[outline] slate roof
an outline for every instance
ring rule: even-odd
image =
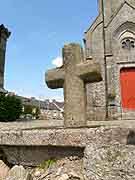
[[[23,105],[30,105],[38,107],[40,107],[40,109],[48,110],[52,110],[63,111],[64,107],[64,102],[60,102],[56,100],[49,101],[51,100],[47,99],[45,101],[39,100],[35,98],[31,97],[33,98],[21,97],[23,96],[17,96],[18,98],[22,100]]]

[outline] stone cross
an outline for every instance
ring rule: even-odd
[[[100,68],[98,64],[93,64],[92,62],[88,61],[89,62],[85,61],[84,62],[83,51],[79,44],[75,44],[71,44],[65,45],[63,49],[63,66],[60,68],[53,69],[48,71],[45,76],[48,87],[53,89],[60,88],[64,88],[64,123],[66,127],[82,127],[86,125],[86,98],[85,85],[86,83],[97,82],[101,80]]]
[[[11,33],[9,32],[7,28],[5,28],[3,24],[1,25],[0,26],[0,88],[3,88],[4,84],[4,72],[5,60],[6,46],[7,40],[9,37]]]

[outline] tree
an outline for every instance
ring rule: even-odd
[[[22,113],[22,103],[20,99],[19,99],[15,96],[7,95],[9,94],[0,93],[0,121],[13,121],[19,118]]]
[[[39,119],[40,111],[41,110],[37,107],[35,107],[35,109],[32,113],[35,118],[38,119]]]
[[[29,114],[36,118],[37,120],[39,118],[40,110],[38,107],[30,105],[24,105],[24,110],[23,114],[25,115]]]
[[[24,110],[23,114],[26,114],[24,115],[28,114],[32,114],[32,106],[30,105],[24,105]]]

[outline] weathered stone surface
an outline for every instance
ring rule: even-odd
[[[7,176],[9,171],[9,167],[1,160],[0,161],[0,180],[5,180],[6,176]]]
[[[64,87],[63,86],[65,77],[65,73],[63,68],[57,68],[53,70],[49,70],[46,74],[46,78],[48,86],[53,89],[58,88]]]
[[[106,127],[93,128],[61,129],[51,129],[37,130],[9,131],[0,131],[0,142],[2,145],[0,148],[2,148],[10,163],[13,163],[13,161],[9,161],[14,157],[14,162],[25,165],[28,165],[30,162],[30,158],[33,157],[32,163],[38,162],[39,157],[41,156],[41,159],[47,161],[50,159],[56,159],[56,163],[52,167],[41,172],[37,174],[37,176],[33,176],[35,179],[38,175],[40,177],[44,177],[45,180],[50,179],[62,178],[63,174],[68,174],[69,179],[92,180],[106,180],[111,179],[122,180],[124,179],[131,180],[135,179],[135,128],[117,127],[113,127],[110,126]],[[44,154],[40,152],[41,148],[46,156],[47,157],[42,159],[43,155]],[[39,152],[35,154],[35,149]]]
[[[61,175],[61,176],[56,178],[56,180],[69,180],[69,176],[66,174],[65,174]]]
[[[102,129],[102,127],[100,128],[103,125],[105,126],[105,122],[103,122],[103,124],[96,124],[97,127],[99,126],[99,127],[99,128],[82,128],[73,129],[71,128],[67,129],[57,128],[58,129],[52,128],[48,129],[43,126],[43,127],[38,129],[39,126],[35,127],[34,129],[27,125],[27,128],[25,125],[25,128],[21,129],[11,126],[8,130],[7,127],[3,128],[1,126],[0,137],[0,145],[2,146],[6,145],[7,146],[46,146],[50,145],[65,146],[77,146],[84,147],[86,142],[87,142],[87,136],[94,139],[93,135],[96,131],[98,129]],[[126,140],[127,134],[128,136],[129,131],[135,128],[135,124],[134,121],[124,121],[119,128],[117,127],[119,124],[115,123],[113,127],[111,122],[110,127],[109,125],[109,121],[108,124],[104,129],[112,129],[113,132],[115,132],[115,136],[113,136],[114,140],[118,137],[122,137],[118,140],[121,142],[121,138]],[[108,130],[108,132],[107,137],[111,136],[110,138],[112,137],[111,130],[110,131]],[[94,127],[94,123],[92,126]],[[31,124],[32,123],[28,124],[31,125]],[[19,122],[18,125],[20,124]]]
[[[33,146],[35,147],[27,146],[20,146],[22,147],[14,146],[3,146],[2,149],[4,152],[8,162],[9,162],[14,165],[17,164],[25,165],[26,166],[36,166],[40,164],[44,161],[46,161],[51,158],[54,157],[57,159],[59,159],[63,157],[76,156],[83,156],[83,150],[82,148],[70,147],[52,146],[48,145],[46,146],[40,145],[42,146]]]
[[[102,180],[102,177],[105,180],[112,179],[119,180],[123,180],[127,179],[128,180],[135,179],[135,169],[134,164],[135,166],[135,159],[134,161],[135,155],[135,151],[133,150],[134,148],[133,146],[129,147],[123,146],[119,144],[115,144],[111,145],[103,144],[102,146],[94,144],[89,146],[86,148],[87,154],[86,152],[87,156],[85,161],[86,163],[87,175],[88,179],[101,180]],[[88,159],[90,160],[88,163]]]
[[[86,61],[84,64],[84,62],[79,64],[77,64],[76,74],[85,82],[83,83],[98,82],[102,80],[101,76],[100,72],[101,74],[101,69],[99,64],[96,64],[90,61]]]
[[[5,122],[7,123],[0,122],[0,130],[3,131],[9,131],[20,130],[18,131],[24,130],[28,130],[32,129],[30,130],[38,129],[57,128],[64,127],[64,123],[63,120],[59,119],[55,120],[57,119],[50,119],[48,120],[35,120],[20,122]]]
[[[46,180],[50,179],[51,180],[55,179],[56,180],[84,180],[83,168],[82,163],[83,163],[83,159],[81,157],[77,156],[71,156],[67,157],[61,157],[60,159],[56,159],[56,161],[51,165],[47,168],[39,168],[33,169],[32,174],[33,180],[41,179]]]
[[[64,98],[65,102],[64,107],[64,123],[66,127],[81,127],[86,125],[86,110],[85,83],[92,82],[97,82],[101,81],[100,66],[96,63],[94,64],[87,62],[84,63],[83,51],[80,45],[73,43],[71,44],[65,45],[63,49],[63,59],[64,63],[62,68],[57,68],[53,70],[49,70],[46,74],[46,82],[49,88],[64,88]]]
[[[17,165],[13,167],[9,172],[7,178],[6,176],[6,180],[30,180],[30,174],[22,167],[24,166],[17,166]]]

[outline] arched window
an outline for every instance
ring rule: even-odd
[[[129,31],[124,31],[126,32],[121,33],[120,37],[120,41],[123,49],[127,49],[130,50],[134,48],[135,48],[135,34],[133,32]]]
[[[126,22],[124,23],[115,30],[113,36],[117,41],[119,41],[120,44],[122,49],[124,49],[131,50],[135,48],[135,23],[130,22]]]
[[[125,38],[127,39],[123,39],[121,43],[122,45],[123,50],[124,49],[128,49],[129,50],[135,48],[135,40],[130,38]]]

